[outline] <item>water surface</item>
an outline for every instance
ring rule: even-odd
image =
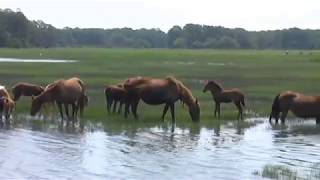
[[[31,63],[36,63],[34,62],[39,63],[73,63],[78,61],[76,60],[67,60],[51,59],[27,59],[11,58],[0,58],[0,63],[3,62],[10,62],[17,63],[15,62]]]
[[[302,177],[308,174],[320,160],[320,127],[315,125],[314,121],[303,121],[293,120],[287,126],[271,125],[264,118],[247,119],[245,124],[232,121],[207,127],[201,124],[180,127],[177,125],[175,132],[171,133],[169,126],[159,121],[141,122],[136,125],[132,122],[123,121],[103,123],[87,123],[83,132],[78,128],[59,128],[58,123],[53,123],[36,120],[21,120],[10,127],[0,129],[0,179],[24,179],[28,178],[35,179],[116,179],[258,179],[263,177],[254,175],[254,171],[261,171],[265,165],[272,164],[281,165],[295,169]]]

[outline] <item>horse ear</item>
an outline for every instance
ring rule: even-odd
[[[34,96],[33,95],[31,96],[32,100],[34,100]]]
[[[198,99],[196,99],[196,104],[199,104]]]

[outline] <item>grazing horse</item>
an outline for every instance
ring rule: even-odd
[[[188,106],[191,119],[194,121],[199,121],[200,117],[200,106],[197,99],[193,96],[191,92],[184,84],[173,77],[168,77],[165,79],[157,79],[141,77],[135,77],[127,80],[124,84],[124,88],[126,89],[127,93],[125,112],[125,118],[128,114],[130,105],[133,114],[136,119],[138,118],[137,111],[137,107],[140,100],[141,99],[146,103],[150,105],[155,105],[166,104],[163,111],[162,118],[164,120],[165,115],[170,107],[172,119],[173,124],[175,124],[175,103],[178,99],[182,101]]]
[[[85,86],[83,82],[78,78],[70,78],[72,79],[64,80],[59,80],[52,84],[44,91],[32,101],[32,105],[30,114],[33,116],[38,112],[43,104],[49,102],[55,102],[58,106],[60,113],[62,121],[63,123],[63,116],[62,105],[64,105],[65,111],[69,121],[70,118],[68,105],[72,105],[72,116],[73,120],[76,113],[77,113],[78,109],[80,109],[80,116],[82,116],[84,107],[86,104],[86,99],[87,99]],[[68,120],[67,123],[69,122]]]
[[[289,110],[296,116],[298,117],[305,118],[316,118],[316,123],[319,124],[320,122],[320,96],[312,96],[306,95],[299,93],[290,91],[286,91],[277,95],[274,99],[272,106],[272,110],[269,119],[270,123],[273,117],[278,124],[278,120],[280,116],[281,122],[282,123],[284,123]]]
[[[18,83],[12,87],[13,100],[16,101],[18,101],[21,96],[37,96],[41,94],[44,90],[45,89],[41,86],[33,84],[27,83]]]
[[[228,103],[233,102],[236,106],[238,110],[238,119],[243,119],[243,109],[245,106],[244,98],[244,94],[238,89],[237,88],[233,89],[229,89],[225,90],[220,84],[214,81],[208,81],[205,86],[203,90],[204,93],[210,90],[211,93],[215,102],[215,109],[214,116],[216,117],[217,112],[220,119],[220,103]]]
[[[15,108],[15,102],[11,99],[10,95],[4,86],[0,86],[0,94],[1,104],[0,119],[2,124],[2,118],[3,112],[6,120],[7,121],[8,121],[11,115]]]
[[[111,85],[106,87],[104,91],[106,100],[107,108],[108,112],[110,113],[113,104],[113,113],[115,113],[116,112],[117,102],[121,103],[119,105],[118,112],[120,115],[122,108],[123,103],[124,105],[126,95],[126,91],[123,86],[124,85],[121,84],[117,85]]]

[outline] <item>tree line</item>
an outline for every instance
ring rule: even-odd
[[[0,47],[12,47],[16,48],[35,47],[109,47],[146,48],[193,48],[238,49],[320,49],[320,30],[314,30],[294,28],[281,30],[265,31],[250,31],[240,28],[227,28],[220,26],[213,26],[193,24],[187,24],[183,27],[177,26],[172,27],[167,33],[157,29],[139,29],[135,30],[130,28],[120,28],[108,29],[90,28],[84,29],[67,27],[62,29],[57,28],[40,20],[36,21],[28,20],[22,12],[18,11],[13,11],[9,9],[0,9]]]

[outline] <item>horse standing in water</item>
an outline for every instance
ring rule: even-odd
[[[281,123],[285,123],[285,120],[289,111],[291,111],[295,116],[303,118],[316,118],[316,123],[319,124],[320,122],[320,96],[312,96],[306,95],[299,93],[290,91],[286,91],[277,95],[274,99],[272,106],[272,110],[269,118],[270,124],[273,117],[274,119],[275,117],[275,122],[278,123],[278,120],[280,116],[281,122]]]
[[[10,115],[11,115],[15,108],[15,102],[11,99],[10,95],[4,86],[0,86],[0,97],[1,101],[0,116],[1,124],[2,122],[2,118],[3,114],[4,114],[6,121],[9,122]]]
[[[156,79],[141,77],[137,77],[128,79],[124,84],[124,88],[126,89],[127,93],[126,103],[125,110],[125,118],[128,114],[130,105],[133,114],[136,119],[138,118],[137,111],[137,107],[141,98],[146,104],[152,105],[156,105],[165,104],[162,116],[163,121],[170,106],[172,121],[175,125],[175,102],[179,100],[183,101],[188,107],[191,118],[194,121],[199,121],[200,117],[200,106],[197,99],[194,97],[189,89],[179,81],[173,77],[168,77],[165,79]]]
[[[33,84],[27,83],[18,83],[12,87],[13,100],[16,101],[18,101],[21,96],[37,96],[41,94],[44,90],[44,89],[46,89],[41,86]]]
[[[117,112],[116,111],[117,104],[119,101],[119,106],[118,111],[119,115],[121,113],[122,107],[125,102],[126,95],[126,91],[123,86],[124,85],[121,84],[117,85],[111,85],[106,87],[104,91],[106,100],[107,108],[107,109],[110,114],[111,110],[113,104],[113,113]]]
[[[58,106],[63,124],[63,116],[62,105],[64,105],[66,115],[67,115],[69,121],[70,119],[71,119],[69,115],[69,110],[68,105],[72,105],[72,113],[73,123],[75,122],[74,120],[75,116],[77,113],[78,109],[80,109],[80,115],[82,118],[84,106],[86,105],[87,99],[85,86],[83,82],[78,78],[70,78],[72,79],[64,80],[60,80],[53,83],[44,91],[32,101],[32,105],[30,113],[33,116],[40,110],[41,106],[45,103],[51,102],[55,102]],[[70,122],[68,121],[67,121],[68,124]]]
[[[219,118],[220,118],[220,104],[223,103],[229,103],[233,102],[236,106],[238,110],[238,119],[243,119],[243,109],[245,106],[244,98],[244,94],[238,89],[230,89],[226,90],[218,83],[214,81],[208,81],[205,86],[203,90],[204,93],[210,90],[211,93],[215,102],[215,109],[214,114],[215,118],[217,113]]]

